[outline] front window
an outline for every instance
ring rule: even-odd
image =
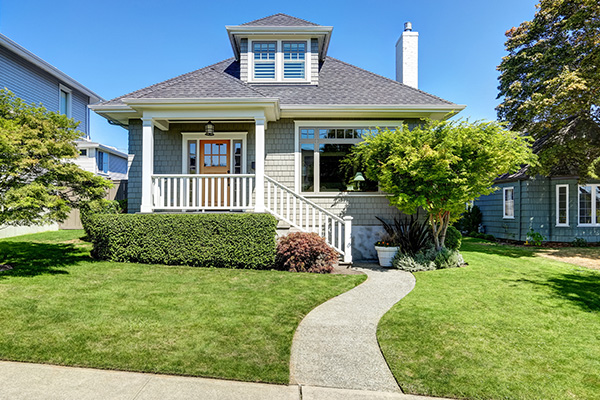
[[[568,198],[568,185],[556,185],[556,226],[569,226]]]
[[[306,42],[283,42],[284,70],[284,79],[305,79],[305,70]]]
[[[363,192],[378,192],[377,182],[366,179],[363,171],[356,170],[349,166],[343,165],[342,160],[350,153],[353,146],[362,141],[362,136],[369,130],[362,128],[300,128],[300,164],[301,169],[300,186],[301,192],[318,193]]]
[[[579,225],[600,225],[600,185],[597,184],[593,185],[579,186]]]
[[[275,80],[276,48],[277,42],[253,42],[254,66],[254,79],[268,79]]]
[[[514,187],[503,188],[503,218],[507,218],[509,219],[514,218]]]

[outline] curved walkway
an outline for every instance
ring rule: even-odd
[[[377,325],[381,317],[397,302],[412,290],[415,284],[415,277],[408,272],[365,265],[355,268],[367,274],[367,281],[351,290],[322,304],[310,312],[301,322],[295,334],[292,345],[290,367],[291,382],[303,385],[374,391],[401,392],[381,353],[376,336]]]

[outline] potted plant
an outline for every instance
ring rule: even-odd
[[[392,261],[394,257],[400,248],[393,240],[390,235],[384,235],[381,240],[375,243],[375,249],[377,253],[380,266],[385,267],[392,267]]]

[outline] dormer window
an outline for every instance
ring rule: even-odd
[[[306,48],[306,42],[300,41],[302,42],[283,42],[284,68],[284,79],[305,79]]]
[[[293,41],[279,40],[268,41],[260,40],[252,40],[250,45],[251,53],[250,61],[252,62],[251,71],[252,69],[251,80],[254,82],[305,82],[310,80],[309,68],[306,65],[308,57],[308,40],[297,40]]]
[[[274,80],[275,78],[276,50],[277,42],[253,42],[254,64],[254,79],[267,79]]]

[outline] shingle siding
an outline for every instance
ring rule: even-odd
[[[142,164],[142,124],[141,120],[129,120],[129,146],[128,153],[133,155],[133,159],[129,170],[128,181],[128,213],[136,213],[140,211],[141,201]]]
[[[545,236],[547,241],[570,242],[576,237],[581,237],[591,242],[600,242],[600,227],[578,227],[578,185],[576,179],[552,179],[541,177],[531,179],[501,183],[496,186],[500,189],[490,195],[483,196],[476,200],[476,204],[480,207],[483,215],[483,224],[487,233],[503,239],[510,239],[523,241],[527,240],[527,232],[531,229]],[[560,184],[569,184],[569,226],[556,226],[556,187]],[[504,187],[515,187],[515,220],[503,219],[503,191]]]
[[[318,85],[319,81],[319,62],[318,43],[318,39],[311,39],[311,58],[310,62],[311,76],[311,84]]]
[[[240,48],[240,80],[244,82],[248,82],[249,77],[248,64],[248,38],[243,38],[245,39],[241,39]]]
[[[87,106],[89,103],[89,98],[83,94],[60,81],[55,77],[35,65],[16,55],[4,47],[0,46],[0,88],[7,88],[17,96],[29,104],[33,103],[37,104],[42,103],[44,107],[49,110],[57,112],[59,108],[59,84],[61,83],[72,90],[72,112],[71,116],[77,121],[81,121],[79,129],[84,132],[88,133],[88,115]]]

